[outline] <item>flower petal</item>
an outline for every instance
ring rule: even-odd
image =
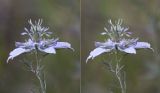
[[[96,47],[105,46],[105,43],[99,42],[95,42],[95,45]]]
[[[108,49],[114,48],[115,44],[115,42],[112,42],[109,38],[105,43],[99,42],[95,42],[95,46],[98,47],[104,47]]]
[[[7,64],[9,60],[12,59],[17,56],[23,53],[31,51],[32,50],[21,48],[17,48],[15,49],[12,51],[11,51],[7,60]]]
[[[86,62],[90,59],[93,59],[97,56],[101,54],[107,52],[109,52],[113,49],[106,49],[98,47],[99,48],[97,48],[90,52],[90,54],[87,59]]]
[[[146,42],[137,42],[136,46],[134,47],[138,49],[144,48],[147,48],[152,49],[150,44]]]
[[[67,42],[57,42],[55,46],[52,46],[56,49],[64,48],[68,48],[74,50],[71,46],[71,44]]]
[[[101,35],[106,35],[107,33],[106,32],[102,32]]]
[[[53,46],[43,49],[39,49],[40,51],[53,54],[56,54],[56,51],[54,47]]]
[[[136,51],[134,47],[129,47],[124,49],[118,48],[118,49],[123,52],[125,52],[131,54],[136,54]]]
[[[15,45],[17,47],[27,49],[34,49],[35,47],[36,42],[35,44],[30,38],[29,40],[23,43],[19,42],[16,42]]]

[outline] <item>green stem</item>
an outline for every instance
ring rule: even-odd
[[[44,79],[43,81],[42,78],[40,76],[36,75],[40,83],[41,89],[41,93],[46,93],[46,87]]]
[[[121,93],[126,93],[126,90],[125,79],[121,79],[123,78],[123,75],[121,71],[122,70],[122,66],[119,65],[119,64],[121,60],[122,59],[118,57],[119,55],[118,56],[118,51],[114,54],[116,55],[116,59],[115,59],[117,63],[116,64],[115,74],[118,81],[121,89]]]
[[[37,49],[35,53],[36,59],[36,77],[38,78],[40,85],[41,93],[46,93],[46,84],[44,78],[45,80],[44,75],[43,68],[41,68],[40,61],[40,59],[38,55],[38,51]]]
[[[124,91],[126,91],[121,78],[117,73],[116,76],[119,82],[121,90],[121,93],[127,93]]]

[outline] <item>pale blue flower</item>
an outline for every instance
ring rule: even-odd
[[[101,35],[107,35],[109,38],[104,42],[95,42],[95,44],[96,48],[92,51],[90,53],[86,61],[86,62],[90,59],[94,59],[95,57],[100,55],[104,53],[114,52],[115,51],[119,51],[130,54],[136,54],[136,49],[143,49],[147,48],[148,49],[152,49],[150,44],[146,42],[138,42],[138,39],[129,39],[126,37],[130,37],[131,33],[127,31],[129,29],[127,28],[121,27],[122,21],[120,20],[114,25],[111,21],[110,19],[109,22],[111,25],[110,31],[109,29],[108,31],[106,27],[105,30],[106,32],[101,33]]]
[[[119,50],[119,51],[131,54],[136,54],[136,49],[140,49],[145,48],[152,49],[149,43],[145,42],[138,42],[137,39],[125,40],[123,40],[119,42],[112,42],[109,38],[109,40],[103,43],[99,42],[95,42],[95,44],[96,48],[92,51],[90,53],[89,57],[87,59],[88,62],[88,59],[92,59],[101,54],[110,52]]]
[[[59,42],[59,41],[58,37],[57,39],[46,39],[46,37],[49,37],[51,33],[47,30],[49,29],[41,26],[42,22],[42,20],[40,20],[34,24],[33,24],[31,20],[29,20],[29,24],[31,25],[30,30],[29,30],[25,28],[25,32],[22,33],[22,35],[28,35],[29,37],[29,39],[25,42],[16,42],[15,47],[16,45],[16,49],[15,49],[12,51],[11,51],[7,60],[7,63],[10,59],[14,59],[13,58],[18,56],[24,53],[31,52],[37,50],[41,52],[52,54],[56,54],[56,50],[59,49],[67,48],[68,49],[72,49],[73,51],[73,48],[72,48],[70,43],[66,42]]]

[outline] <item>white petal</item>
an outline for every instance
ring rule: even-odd
[[[9,60],[12,59],[17,56],[23,53],[31,51],[32,50],[21,48],[17,48],[15,49],[12,51],[11,51],[7,60],[7,64]]]
[[[137,42],[136,46],[134,47],[138,49],[143,48],[148,48],[152,49],[150,44],[146,42]]]
[[[53,47],[56,49],[64,48],[68,48],[74,50],[71,46],[71,44],[67,42],[57,42],[55,46]]]
[[[55,48],[52,46],[53,47],[49,47],[44,49],[38,49],[43,52],[55,54],[56,52]]]
[[[123,49],[121,49],[119,48],[120,51],[132,54],[136,54],[136,52],[135,48],[131,47]]]
[[[107,33],[106,32],[102,32],[101,35],[106,35]]]
[[[97,48],[90,52],[90,54],[87,59],[86,62],[90,59],[93,59],[97,56],[101,54],[106,52],[110,52],[112,50],[110,49],[99,48],[101,47]]]
[[[28,33],[24,32],[22,33],[20,34],[22,35],[26,35]]]

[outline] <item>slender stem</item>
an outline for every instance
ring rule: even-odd
[[[37,76],[38,79],[40,83],[41,88],[41,92],[44,93],[46,93],[46,89],[45,84],[41,77],[39,76]]]
[[[121,64],[119,64],[121,60],[122,59],[118,57],[118,55],[119,57],[118,52],[115,53],[116,59],[115,59],[117,63],[116,64],[115,74],[117,79],[118,79],[120,85],[121,91],[121,93],[126,93],[126,87],[125,82],[125,78],[123,79],[122,80],[123,76],[122,71],[121,71],[123,67],[119,65]]]
[[[121,93],[125,93],[125,91],[126,91],[121,78],[117,73],[116,76],[119,82],[121,89]]]
[[[38,51],[36,50],[35,54],[36,58],[36,69],[35,73],[36,71],[36,76],[38,79],[40,84],[41,92],[42,93],[46,93],[46,84],[44,78],[44,73],[42,68],[40,64],[40,59],[38,55]]]

